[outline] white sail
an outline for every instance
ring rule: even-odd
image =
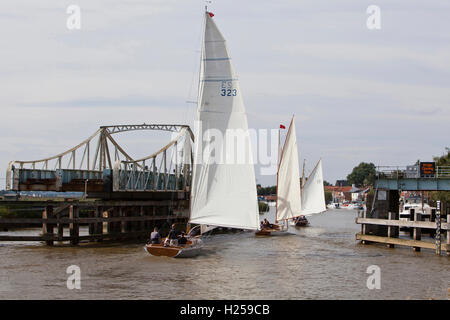
[[[298,149],[296,139],[296,133],[294,120],[294,116],[291,121],[281,155],[278,171],[277,188],[277,212],[276,217],[277,221],[293,218],[300,215],[302,207],[300,191],[300,180],[298,154]]]
[[[319,160],[319,162],[311,173],[304,186],[302,189],[302,215],[309,215],[322,212],[326,210],[324,189],[322,167],[322,160]]]
[[[259,226],[259,219],[256,188],[256,183],[252,158],[247,119],[238,81],[223,37],[208,11],[205,15],[205,27],[200,74],[198,116],[195,131],[195,143],[194,162],[191,197],[191,213],[190,222],[204,225],[230,227],[256,230]],[[243,143],[239,144],[234,148],[229,149],[235,142],[235,132],[239,135],[238,140]],[[239,159],[230,159],[233,150]],[[247,159],[242,162],[242,156]]]

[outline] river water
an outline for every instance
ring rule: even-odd
[[[356,211],[341,209],[309,217],[311,226],[302,228],[291,228],[292,235],[273,237],[256,237],[250,232],[210,236],[205,240],[205,253],[193,259],[177,259],[151,256],[143,250],[143,244],[113,244],[48,247],[39,243],[0,243],[0,299],[448,299],[450,295],[450,257],[437,257],[431,249],[417,253],[408,248],[389,249],[380,245],[362,245],[354,239],[361,227],[355,224]],[[71,265],[78,265],[81,271],[81,289],[68,290],[66,283],[68,275],[65,270]],[[371,264],[380,267],[381,289],[367,289],[367,279],[371,275],[365,272]],[[15,231],[21,234],[37,234],[40,229]],[[273,218],[273,207],[267,217]]]

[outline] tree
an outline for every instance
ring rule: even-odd
[[[433,159],[436,163],[437,166],[450,166],[450,148],[446,147],[448,148],[445,148],[447,154],[444,153],[444,155],[440,156],[433,157]],[[439,192],[432,192],[431,195],[431,199],[435,201],[439,200],[445,202],[450,203],[450,192],[441,191]]]
[[[447,153],[445,156],[445,154],[439,157],[440,156],[433,157],[433,160],[436,162],[437,166],[450,166],[450,148],[446,147],[448,148],[445,148]]]
[[[331,186],[332,184],[325,180],[324,181],[324,186]]]
[[[330,191],[325,191],[325,201],[327,204],[332,202],[333,198],[332,192]]]
[[[353,168],[352,173],[350,173],[347,177],[347,181],[352,184],[354,184],[359,187],[366,185],[373,185],[375,180],[376,172],[376,168],[374,164],[373,163],[369,163],[361,162],[358,166]]]

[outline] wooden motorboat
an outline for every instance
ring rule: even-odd
[[[164,246],[165,238],[160,244],[147,244],[144,248],[148,253],[154,256],[158,256],[175,257],[179,258],[184,257],[193,257],[199,254],[201,249],[201,243],[200,239],[192,240],[188,239],[186,245],[182,245],[170,246],[172,245]]]
[[[293,224],[297,227],[301,227],[309,225],[309,222],[305,216],[300,216],[298,217],[293,219]]]
[[[276,224],[272,224],[270,228],[262,228],[262,229],[255,232],[255,235],[258,236],[266,236],[283,235],[288,233],[287,230],[288,229],[287,226],[280,225]]]

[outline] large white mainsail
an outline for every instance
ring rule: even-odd
[[[326,210],[324,189],[322,167],[322,160],[320,159],[313,171],[311,173],[302,189],[302,215],[309,215],[322,212]]]
[[[298,148],[296,138],[295,122],[293,117],[290,124],[282,152],[278,169],[277,186],[277,208],[276,221],[290,219],[299,216],[301,213],[302,206],[300,192],[300,180],[298,154]]]
[[[257,200],[256,183],[246,114],[238,81],[223,37],[212,18],[212,14],[205,12],[205,26],[200,74],[198,110],[197,111],[198,119],[195,130],[195,145],[191,200],[191,210],[190,223],[202,224],[212,226],[221,226],[256,230],[259,226],[259,216]],[[238,158],[244,156],[245,162],[238,159],[229,159],[234,150]],[[237,132],[240,144],[231,150],[230,148],[235,142]]]

